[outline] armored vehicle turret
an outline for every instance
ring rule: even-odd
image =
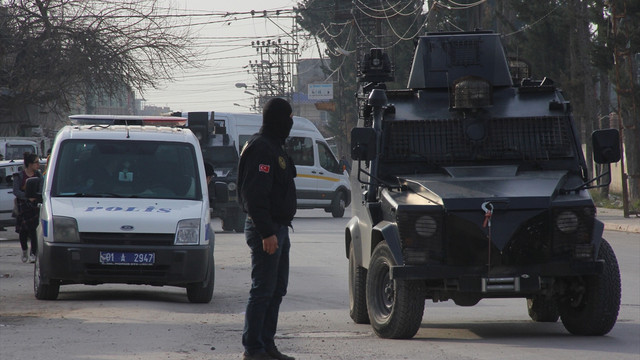
[[[409,338],[414,336],[422,323],[425,298],[434,302],[452,300],[460,306],[471,306],[486,298],[525,298],[529,314],[534,321],[554,322],[560,319],[570,334],[601,335],[608,333],[616,323],[620,302],[620,276],[616,257],[610,245],[602,238],[603,224],[595,217],[596,209],[587,189],[599,186],[589,179],[579,137],[573,122],[570,104],[551,80],[520,79],[510,66],[517,63],[506,58],[499,35],[491,32],[429,34],[418,40],[407,89],[387,90],[384,82],[393,78],[388,56],[375,48],[360,63],[360,118],[350,137],[354,172],[352,191],[353,216],[345,231],[346,256],[349,260],[350,316],[357,323],[371,323],[376,334],[385,338]],[[607,129],[593,132],[594,161],[606,164],[620,160],[618,131]]]

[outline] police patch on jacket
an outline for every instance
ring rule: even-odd
[[[269,173],[270,171],[270,165],[263,164],[259,164],[259,172]]]
[[[278,159],[279,164],[282,170],[286,169],[286,160],[283,158],[285,157],[279,156]]]

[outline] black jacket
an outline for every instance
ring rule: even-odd
[[[295,214],[297,201],[294,179],[296,175],[295,166],[283,148],[281,140],[262,131],[250,139],[242,151],[239,164],[238,187],[238,201],[243,209],[252,219],[259,233],[265,238],[275,234],[279,226],[290,225]]]

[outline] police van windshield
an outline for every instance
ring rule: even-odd
[[[61,145],[52,182],[52,196],[65,197],[131,197],[200,200],[202,196],[195,150],[191,144],[174,142],[94,140],[66,140]]]

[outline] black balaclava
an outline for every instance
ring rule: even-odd
[[[289,135],[291,129],[293,124],[293,121],[291,117],[292,111],[291,105],[285,100],[281,98],[271,98],[265,105],[263,109],[263,123],[260,132],[265,135],[274,138],[283,143]]]

